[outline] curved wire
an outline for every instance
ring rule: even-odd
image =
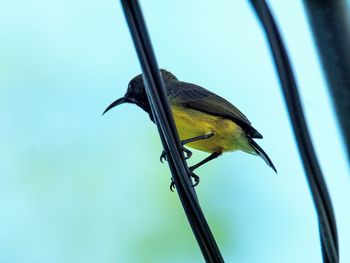
[[[308,182],[317,213],[320,234],[323,259],[324,262],[337,263],[339,259],[337,229],[331,201],[310,137],[302,107],[298,90],[292,69],[288,57],[287,53],[276,24],[267,4],[264,0],[250,0],[263,27],[268,40],[278,73],[285,99],[294,131],[295,136],[302,159]]]
[[[349,115],[350,111],[350,51],[350,16],[346,1],[342,0],[323,1],[317,0],[304,0],[304,5],[308,15],[309,20],[317,46],[319,55],[322,63],[325,75],[328,82],[328,87],[331,92],[333,101],[344,140],[346,147],[348,159],[350,162],[350,119]]]
[[[163,81],[157,63],[139,4],[137,0],[121,0],[124,12],[129,28],[138,56],[141,65],[146,91],[158,129],[164,149],[166,153],[169,166],[181,201],[185,212],[196,238],[206,262],[224,262],[218,247],[199,204],[193,187],[190,180],[188,167],[185,161],[180,142],[167,98]]]

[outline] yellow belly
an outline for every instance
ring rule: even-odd
[[[197,141],[186,145],[192,148],[211,153],[217,151],[223,152],[228,151],[242,150],[246,152],[253,152],[248,142],[244,132],[240,127],[231,120],[211,115],[195,110],[172,105],[172,111],[178,132],[181,140],[183,140],[210,133],[214,133],[214,136],[210,138]]]

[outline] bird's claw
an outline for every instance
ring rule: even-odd
[[[190,172],[190,178],[193,179],[194,183],[192,183],[192,187],[196,187],[199,183],[200,181],[200,177],[195,174],[191,171]],[[176,187],[175,183],[173,178],[171,178],[170,189],[173,193],[174,191],[174,190]]]
[[[192,152],[186,148],[184,147],[183,146],[183,151],[185,154],[185,159],[187,160],[191,158],[192,154]]]
[[[176,187],[175,183],[173,179],[174,178],[171,178],[170,189],[173,193],[174,191],[174,190]]]
[[[191,171],[190,177],[194,180],[194,184],[193,182],[192,187],[194,187],[198,185],[200,181],[200,177],[195,174]]]
[[[163,163],[163,160],[167,161],[167,157],[165,151],[163,150],[161,155],[160,158],[160,162]]]
[[[182,149],[185,154],[185,158],[187,161],[190,157],[191,159],[192,153],[192,152],[186,148],[184,146],[183,149]],[[163,149],[161,156],[160,154],[160,160],[162,164],[163,162],[163,160],[167,161],[167,156],[164,150]]]

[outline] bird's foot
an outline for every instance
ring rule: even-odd
[[[191,171],[190,170],[190,174],[191,182],[193,179],[194,183],[192,181],[192,187],[194,187],[198,185],[200,181],[200,177],[195,174]],[[173,178],[171,178],[170,189],[173,193],[174,191],[174,190],[176,187],[175,183]]]
[[[186,148],[184,146],[183,148],[183,152],[185,152],[185,158],[186,160],[191,158],[192,154],[192,152]]]
[[[174,191],[174,190],[176,187],[175,183],[173,179],[174,178],[171,178],[170,189],[173,193]]]
[[[192,154],[192,152],[186,148],[184,146],[182,149],[185,154],[185,158],[186,160],[190,158],[191,158]],[[163,160],[167,161],[167,156],[164,150],[163,149],[161,156],[160,155],[160,160],[163,164]]]
[[[193,182],[192,187],[194,187],[198,185],[200,181],[200,177],[199,176],[195,174],[191,171],[190,174],[191,179],[193,179],[194,183]]]
[[[163,150],[160,157],[160,162],[163,163],[163,160],[167,161],[167,157],[165,151]]]

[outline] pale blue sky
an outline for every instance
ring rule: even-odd
[[[166,165],[158,162],[162,149],[155,127],[141,110],[131,105],[122,105],[101,118],[101,113],[109,103],[124,94],[129,80],[141,72],[119,2],[103,1],[34,0],[29,2],[15,1],[2,1],[0,12],[0,178],[0,262],[200,262],[202,258],[180,206],[177,195],[168,190],[170,175]],[[159,65],[171,71],[180,79],[198,84],[221,95],[241,109],[264,137],[259,143],[271,157],[278,171],[277,177],[261,159],[242,153],[228,153],[197,171],[202,179],[197,189],[203,208],[227,262],[321,262],[317,225],[315,214],[274,67],[261,29],[247,1],[153,1],[141,1]],[[350,262],[349,170],[335,117],[306,19],[301,1],[274,1],[269,1],[276,16],[292,61],[314,143],[334,204],[339,233],[341,262]],[[206,155],[195,151],[192,163]]]

